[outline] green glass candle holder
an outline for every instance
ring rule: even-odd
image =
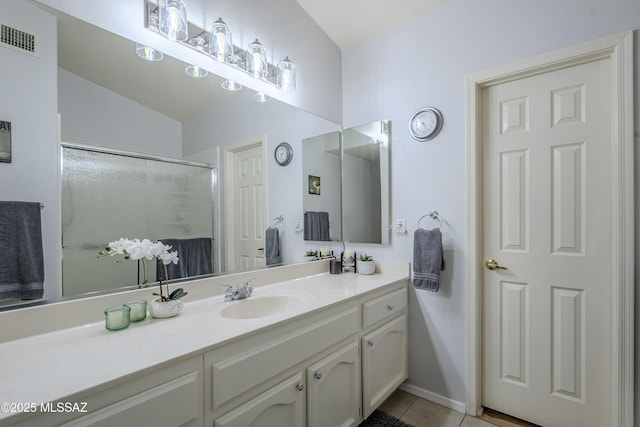
[[[136,322],[141,321],[145,319],[147,315],[147,300],[138,300],[134,301],[129,301],[123,305],[130,308],[130,322]]]
[[[105,326],[107,330],[114,331],[124,329],[128,327],[130,323],[130,308],[126,306],[122,306],[116,307],[109,308],[105,310]]]

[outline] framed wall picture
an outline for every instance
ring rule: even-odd
[[[0,121],[0,162],[11,163],[11,122],[5,121]]]
[[[321,188],[321,184],[320,177],[311,175],[309,175],[308,178],[308,190],[309,194],[318,195],[320,195]]]

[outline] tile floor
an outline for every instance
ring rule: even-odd
[[[497,425],[453,410],[403,391],[398,390],[381,405],[379,409],[415,427],[493,427]],[[517,424],[501,424],[500,425],[508,426]]]

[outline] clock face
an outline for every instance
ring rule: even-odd
[[[423,141],[434,138],[440,130],[442,125],[442,116],[437,109],[428,107],[430,108],[424,108],[416,112],[412,117],[410,121],[410,133],[415,139]]]
[[[275,150],[274,155],[276,161],[279,165],[284,166],[290,163],[293,154],[292,149],[290,145],[286,143],[282,143],[277,146]]]

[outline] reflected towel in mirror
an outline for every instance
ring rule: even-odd
[[[0,246],[2,253],[0,260],[0,299],[35,299],[42,298],[44,291],[44,262],[42,241],[41,212],[40,202],[28,202],[3,201],[0,205]]]
[[[304,240],[321,241],[330,241],[329,228],[329,216],[328,212],[319,212],[307,211],[304,215]]]
[[[200,238],[176,239],[159,239],[166,245],[171,245],[171,251],[177,250],[179,260],[178,264],[171,264],[167,265],[168,280],[181,278],[198,276],[206,274],[210,274],[213,272],[212,263],[212,239],[208,237],[202,237]],[[157,268],[157,276],[158,280],[165,280],[164,269],[162,263],[158,261]]]
[[[265,249],[266,265],[272,265],[281,263],[280,250],[279,229],[274,227],[268,227],[265,233]]]

